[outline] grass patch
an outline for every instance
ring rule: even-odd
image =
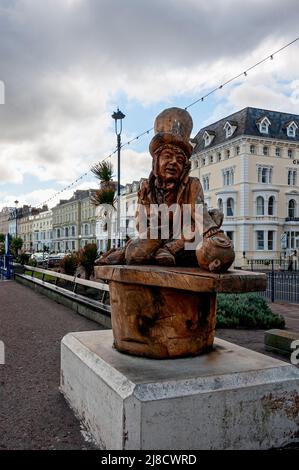
[[[45,276],[44,274],[44,281],[48,282],[52,282],[55,281],[56,278],[57,277],[46,274]],[[42,279],[42,273],[36,272],[34,272],[33,275],[33,277],[40,279]],[[29,270],[25,270],[25,274],[29,276],[32,276],[32,271]]]
[[[217,328],[236,328],[240,327],[247,328],[256,328],[265,329],[278,328],[280,329],[285,327],[285,321],[283,317],[272,312],[272,311],[265,299],[254,293],[247,294],[219,294],[217,297]]]

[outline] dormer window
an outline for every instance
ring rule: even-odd
[[[205,131],[203,135],[204,143],[205,143],[205,147],[209,146],[212,142],[215,136],[215,132],[211,131]]]
[[[231,137],[235,131],[237,127],[237,124],[234,122],[227,121],[224,126],[223,128],[225,132],[227,138]]]
[[[293,121],[288,124],[287,125],[287,136],[290,137],[296,137],[296,131],[298,128],[298,126],[295,121]]]
[[[267,134],[268,134],[269,130],[269,127],[271,124],[270,120],[265,116],[266,117],[264,117],[258,121],[258,125],[260,133]]]

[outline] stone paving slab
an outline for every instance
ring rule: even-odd
[[[273,312],[281,315],[285,318],[286,322],[286,328],[287,330],[291,330],[296,332],[299,333],[299,304],[276,303],[269,303],[270,308],[274,311]]]
[[[239,345],[270,356],[278,358],[289,363],[289,358],[282,356],[276,354],[265,350],[264,339],[264,334],[265,330],[239,329],[218,329],[216,332],[216,336]],[[273,312],[281,315],[285,318],[286,324],[286,331],[292,331],[297,332],[299,337],[299,304],[268,303]]]

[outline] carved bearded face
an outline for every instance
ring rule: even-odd
[[[164,183],[175,183],[179,181],[183,172],[185,166],[186,160],[186,156],[184,152],[178,147],[172,146],[165,146],[160,153],[158,160],[158,174],[161,179]]]

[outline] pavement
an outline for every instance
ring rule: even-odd
[[[281,315],[285,318],[286,322],[286,329],[294,331],[299,333],[299,304],[274,303],[269,303],[269,305],[273,312]]]
[[[60,342],[64,335],[70,332],[102,329],[99,325],[80,316],[69,309],[13,281],[0,281],[0,339],[5,343],[6,355],[6,365],[0,365],[0,449],[90,449],[93,445],[85,441],[77,420],[59,391],[60,359]],[[220,329],[215,333],[218,337],[265,354],[264,345],[264,330]],[[285,316],[287,328],[299,332],[299,305],[283,304],[269,304],[274,311]]]
[[[102,329],[99,325],[80,316],[69,309],[13,281],[0,281],[0,338],[5,344],[6,365],[0,365],[0,449],[88,449],[93,447],[85,441],[81,432],[79,423],[59,391],[60,367],[60,342],[64,335],[70,332]]]
[[[264,334],[265,330],[261,329],[216,329],[216,336],[223,339],[239,345],[284,361],[289,362],[288,358],[283,356],[279,356],[270,352],[265,351],[264,344]],[[269,302],[269,305],[273,312],[282,315],[286,321],[285,330],[296,331],[299,339],[299,304],[273,303]]]

